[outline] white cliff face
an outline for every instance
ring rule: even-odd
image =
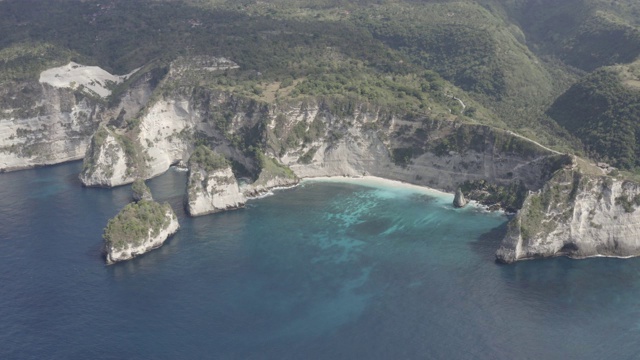
[[[121,97],[119,105],[109,108],[97,99],[110,95],[109,85],[123,81],[128,75],[122,76],[112,75],[97,67],[88,67],[73,63],[64,66],[43,71],[38,81],[15,83],[9,88],[0,89],[0,99],[6,106],[0,109],[0,170],[5,171],[17,170],[36,166],[54,164],[83,158],[90,143],[91,137],[101,122],[105,122],[120,115],[126,120],[135,115],[147,102],[151,93],[150,85],[144,81],[137,82]]]
[[[131,171],[127,163],[127,156],[121,139],[113,132],[103,127],[97,131],[92,140],[90,155],[84,161],[83,169],[79,177],[84,186],[107,187],[112,187],[133,182],[136,178],[135,173]]]
[[[25,113],[17,109],[3,109],[4,116],[0,117],[0,169],[8,171],[22,169],[40,165],[45,165],[80,159],[84,156],[91,135],[97,127],[97,122],[95,116],[96,106],[94,102],[88,99],[77,100],[71,91],[64,89],[57,89],[44,85],[38,89],[42,95],[37,101],[35,108]]]
[[[230,137],[244,137],[243,129],[261,123],[266,125],[270,154],[292,169],[297,177],[338,176],[355,176],[372,175],[431,187],[452,192],[463,182],[469,180],[486,180],[494,183],[505,184],[522,180],[529,189],[540,189],[545,179],[541,174],[549,156],[558,155],[531,142],[486,126],[467,125],[445,120],[419,120],[411,121],[382,115],[379,109],[359,109],[349,116],[335,116],[320,104],[312,103],[270,106],[266,112],[256,111],[257,105],[224,93],[203,93],[197,97],[188,91],[160,100],[149,107],[140,119],[138,141],[147,155],[145,179],[164,173],[173,163],[185,163],[194,149],[195,135],[209,138],[215,149],[251,169],[252,165],[243,153],[232,144]],[[436,153],[428,145],[455,135],[465,129],[476,142],[473,148],[460,147]],[[285,177],[278,182],[272,179],[270,184],[257,184],[245,193],[249,196],[256,196],[273,186],[286,186],[293,183]],[[395,150],[417,149],[404,164],[399,164]],[[302,126],[308,137],[290,141],[291,134]],[[504,143],[515,143],[522,146],[504,150]],[[232,114],[232,118],[220,119],[221,114]],[[226,124],[224,131],[219,127],[220,121]]]
[[[357,176],[370,175],[427,186],[454,193],[458,185],[466,181],[481,180],[502,184],[523,180],[528,188],[538,189],[543,185],[545,178],[541,176],[549,157],[558,155],[526,140],[483,126],[464,125],[451,121],[434,121],[430,126],[428,138],[424,140],[418,140],[409,136],[404,141],[397,131],[413,134],[423,130],[423,123],[419,121],[411,122],[393,118],[388,129],[378,129],[373,125],[382,121],[376,114],[356,114],[352,117],[338,119],[327,114],[318,114],[331,132],[340,131],[341,139],[332,139],[330,133],[311,143],[301,144],[302,149],[291,149],[280,159],[287,165],[301,178],[324,176]],[[435,142],[444,136],[458,131],[462,127],[467,127],[478,136],[483,145],[474,148],[453,150],[438,154],[432,151],[423,151],[402,165],[394,161],[390,148],[412,148],[421,143]],[[522,142],[531,147],[532,151],[505,151],[497,146],[495,138],[497,133],[502,136]],[[308,162],[301,163],[301,159],[310,148],[316,151]],[[397,135],[400,140],[392,138]],[[305,121],[296,119],[292,121]]]
[[[115,248],[108,245],[106,247],[106,260],[107,264],[112,264],[116,262],[128,260],[157,248],[161,247],[168,238],[179,230],[179,225],[177,217],[172,210],[166,212],[167,225],[160,230],[157,235],[154,236],[152,229],[149,229],[148,236],[144,239],[139,239],[139,245],[137,246],[130,244],[123,248]]]
[[[640,209],[640,184],[605,177],[587,176],[568,170],[561,170],[540,192],[530,194],[523,207],[510,225],[508,233],[496,255],[498,260],[508,263],[524,259],[558,256],[568,256],[574,258],[582,258],[598,256],[621,257],[640,256]]]
[[[236,179],[230,167],[209,171],[197,165],[191,165],[190,168],[188,187],[188,211],[191,216],[196,216],[243,207],[246,202],[246,198],[240,190]]]
[[[182,162],[186,163],[193,149],[193,145],[189,137],[197,128],[197,124],[201,122],[202,116],[192,105],[188,100],[183,99],[161,100],[152,105],[141,119],[139,138],[139,142],[144,146],[151,160],[149,164],[149,178],[158,175],[166,171],[173,163]]]

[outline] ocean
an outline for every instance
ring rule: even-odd
[[[106,224],[130,200],[130,186],[107,189],[83,188],[77,178],[82,165],[78,162],[0,175],[0,359],[640,359],[640,259],[603,259],[574,260],[559,258],[500,265],[493,260],[509,219],[501,213],[489,213],[475,207],[452,209],[452,195],[384,182],[307,181],[295,188],[277,191],[274,196],[253,200],[244,209],[189,219],[183,210],[186,173],[173,170],[148,182],[157,200],[171,203],[183,228],[162,247],[132,261],[106,266],[101,254],[102,231]]]

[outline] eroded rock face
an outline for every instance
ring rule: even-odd
[[[76,97],[72,90],[55,88],[47,84],[20,84],[15,91],[0,89],[0,97],[11,97],[22,98],[21,104],[17,104],[20,108],[0,109],[0,169],[7,171],[29,168],[34,166],[52,164],[79,159],[83,157],[91,136],[98,126],[99,122],[96,113],[99,106],[92,99]],[[16,91],[23,88],[28,95],[23,95]]]
[[[195,216],[202,215],[227,210],[236,209],[245,205],[246,200],[239,188],[238,183],[228,160],[222,155],[213,151],[205,145],[199,145],[192,154],[189,160],[189,176],[187,192],[187,210],[190,215]]]
[[[209,171],[200,166],[192,164],[189,169],[188,202],[187,211],[192,216],[198,216],[226,210],[236,209],[244,206],[246,199],[240,190],[236,179],[230,166]]]
[[[498,261],[509,263],[525,259],[559,256],[582,258],[598,256],[619,257],[640,256],[640,210],[635,209],[640,206],[640,185],[627,181],[616,180],[610,177],[585,175],[574,169],[564,169],[557,172],[541,191],[529,194],[522,208],[509,225],[508,232],[496,254]]]
[[[169,237],[177,232],[180,226],[176,215],[168,204],[163,205],[153,202],[142,201],[137,203],[130,203],[115,217],[109,221],[104,233],[106,260],[107,264],[129,260],[162,246]]]
[[[133,182],[136,178],[136,169],[131,166],[130,154],[127,154],[125,140],[119,135],[105,127],[101,127],[94,135],[86,157],[85,157],[82,171],[79,177],[84,186],[103,187],[112,187]]]
[[[199,71],[174,63],[162,86],[171,85],[167,93],[148,106],[138,119],[139,123],[131,133],[140,146],[145,169],[143,177],[148,178],[164,173],[172,164],[187,162],[196,145],[205,139],[208,146],[245,168],[256,179],[262,170],[248,148],[258,148],[266,155],[294,171],[294,177],[278,176],[247,188],[247,196],[259,195],[274,186],[288,186],[295,183],[297,178],[324,176],[353,176],[372,175],[453,192],[463,182],[483,179],[497,184],[523,183],[527,189],[538,190],[549,177],[544,175],[549,158],[558,154],[511,133],[484,126],[465,124],[449,119],[431,120],[427,114],[420,118],[387,113],[384,109],[367,104],[340,104],[338,100],[327,101],[320,99],[268,104],[227,92],[197,87],[188,82],[191,77],[180,74]],[[339,110],[348,107],[349,113]],[[114,179],[111,183],[116,184],[121,180]]]
[[[0,137],[0,170],[5,171],[24,169],[36,166],[54,164],[83,158],[90,143],[91,137],[100,124],[119,117],[125,120],[134,116],[148,101],[152,89],[144,76],[132,84],[130,89],[119,98],[119,103],[112,106],[107,105],[104,99],[109,93],[107,82],[117,83],[128,77],[112,75],[97,67],[89,67],[73,63],[64,66],[43,71],[38,79],[31,81],[11,82],[0,89]]]
[[[468,202],[465,198],[461,188],[457,188],[453,202],[453,206],[457,208],[461,208],[467,205]]]

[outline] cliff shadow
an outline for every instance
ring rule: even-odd
[[[469,245],[475,253],[488,261],[495,261],[495,254],[507,232],[507,226],[512,217],[508,217],[510,218],[502,224],[494,228],[489,231],[479,235],[475,240],[470,242]]]

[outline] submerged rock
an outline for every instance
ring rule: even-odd
[[[227,210],[236,209],[244,206],[246,199],[240,190],[236,179],[228,162],[223,156],[216,153],[204,146],[199,146],[192,155],[189,161],[189,170],[187,212],[192,216],[197,216]]]
[[[131,203],[126,206],[113,218],[109,221],[103,235],[105,243],[106,263],[111,264],[121,261],[128,260],[162,246],[166,239],[177,232],[180,226],[177,217],[169,204],[162,204],[152,201],[142,200],[136,203]]]
[[[462,191],[461,188],[458,188],[455,194],[455,196],[453,202],[453,206],[457,208],[461,208],[467,205],[468,201],[466,200]]]

